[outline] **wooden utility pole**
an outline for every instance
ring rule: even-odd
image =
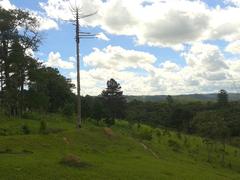
[[[76,50],[77,66],[77,128],[81,128],[81,102],[80,85],[80,38],[79,34],[80,30],[79,21],[79,12],[77,9],[76,14]]]
[[[88,17],[93,15],[97,13],[96,12],[89,14],[83,14],[81,13],[81,9],[75,5],[75,7],[71,6],[70,8],[73,14],[75,19],[74,22],[76,33],[76,38],[75,36],[76,42],[76,50],[77,68],[77,123],[77,128],[81,128],[82,124],[81,115],[81,96],[80,71],[80,39],[88,39],[95,38],[97,34],[93,34],[89,32],[81,32],[80,29],[80,19]]]

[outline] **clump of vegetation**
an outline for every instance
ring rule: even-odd
[[[180,152],[181,150],[181,146],[177,141],[173,140],[169,139],[171,140],[168,140],[168,145],[172,150],[176,152]]]
[[[157,137],[161,137],[162,133],[162,132],[159,128],[155,128],[155,130],[154,131],[157,136]]]
[[[81,161],[79,156],[73,154],[69,154],[64,157],[63,158],[60,162],[62,164],[67,165],[65,166],[76,167],[81,168],[88,167],[89,165],[88,163]]]
[[[63,108],[62,111],[63,115],[68,116],[66,117],[71,117],[74,113],[74,111],[75,107],[73,103],[66,103]]]
[[[122,120],[118,120],[115,122],[115,126],[116,126],[120,128],[125,128],[126,129],[130,127],[129,122],[127,121]]]
[[[145,140],[151,140],[153,136],[152,137],[153,133],[153,129],[150,126],[141,124],[139,127],[137,124],[135,124],[132,129],[133,129],[133,135],[138,138]]]
[[[27,124],[23,124],[25,125],[22,125],[21,129],[23,133],[23,134],[28,135],[26,134],[30,134],[30,129],[28,125]]]
[[[44,134],[48,133],[47,132],[47,124],[45,120],[41,120],[40,122],[39,133]]]
[[[0,128],[0,136],[7,136],[8,135],[7,131],[8,130],[4,128]]]

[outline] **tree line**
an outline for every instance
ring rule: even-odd
[[[0,83],[0,106],[2,111],[11,116],[22,116],[22,114],[29,111],[52,112],[58,112],[70,104],[74,109],[75,96],[72,92],[73,85],[70,80],[61,75],[58,70],[50,67],[46,67],[36,59],[28,55],[28,50],[36,51],[41,41],[41,37],[38,31],[39,23],[35,17],[27,11],[19,10],[21,9],[7,10],[0,7]]]

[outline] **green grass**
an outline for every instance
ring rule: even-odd
[[[59,117],[44,117],[48,124],[48,128],[62,130],[56,133],[44,134],[38,134],[40,122],[36,120],[22,119],[12,119],[4,118],[0,119],[0,128],[4,128],[9,133],[5,136],[0,136],[0,179],[9,180],[15,179],[20,180],[32,179],[36,180],[41,179],[45,180],[64,179],[88,179],[93,180],[102,179],[106,180],[125,179],[135,180],[144,179],[144,180],[179,179],[219,180],[224,179],[240,179],[240,153],[236,155],[234,152],[239,150],[229,146],[227,147],[226,164],[225,168],[219,164],[220,159],[218,152],[212,152],[212,163],[207,163],[207,153],[205,145],[202,142],[201,138],[192,136],[186,136],[189,146],[184,145],[185,140],[185,135],[180,139],[175,132],[170,132],[170,136],[167,135],[158,137],[154,134],[151,141],[137,139],[131,135],[131,130],[125,123],[120,123],[113,127],[113,136],[108,136],[104,131],[104,127],[97,127],[89,123],[85,125],[82,129],[76,131],[74,123],[69,120]],[[60,162],[70,154],[77,156],[81,162],[87,164],[87,166],[69,166]],[[25,136],[21,131],[21,126],[26,123],[31,130],[31,134]],[[177,142],[180,146],[180,150],[176,151],[169,147],[169,140]],[[191,153],[198,145],[199,152],[198,154]],[[145,149],[141,143],[145,144],[150,149]],[[231,161],[232,167],[230,168],[227,164]],[[153,152],[157,154],[158,158],[154,157]],[[219,144],[216,149],[220,148]]]

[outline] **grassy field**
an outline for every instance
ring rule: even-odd
[[[163,133],[164,131],[160,129],[160,136],[155,129],[152,140],[142,140],[133,135],[130,127],[125,123],[118,123],[111,129],[96,126],[91,123],[87,123],[82,129],[76,130],[72,121],[58,116],[43,117],[47,123],[48,134],[39,134],[39,128],[40,124],[39,120],[25,119],[16,119],[0,118],[0,179],[8,180],[36,180],[41,179],[46,180],[65,179],[83,179],[98,180],[96,179],[113,180],[117,179],[122,180],[128,179],[131,180],[137,180],[141,179],[148,180],[152,179],[156,180],[167,179],[196,179],[203,180],[240,179],[240,151],[233,147],[227,146],[226,161],[224,168],[220,163],[221,153],[217,150],[221,147],[219,143],[211,153],[212,162],[208,164],[206,147],[201,138],[192,136],[181,135],[174,132]],[[71,159],[72,156],[80,164],[76,165],[67,164],[64,159]],[[31,131],[26,135],[22,129],[24,124]]]

